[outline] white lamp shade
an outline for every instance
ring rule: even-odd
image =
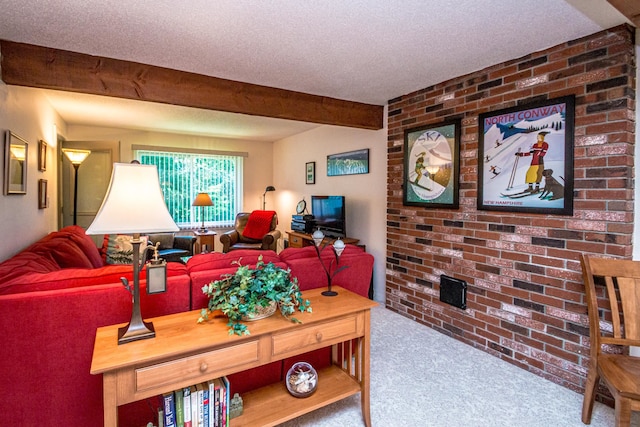
[[[160,185],[156,166],[124,163],[114,163],[111,179],[105,198],[94,220],[87,230],[86,234],[110,234],[114,233],[127,234],[179,231],[166,206]]]
[[[91,154],[90,150],[77,149],[73,149],[63,148],[62,151],[66,156],[72,164],[76,164],[79,165]]]

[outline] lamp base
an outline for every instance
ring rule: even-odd
[[[327,290],[328,291],[323,291],[321,294],[324,296],[336,296],[339,294],[335,291]]]
[[[118,329],[118,345],[119,345],[139,340],[153,338],[155,337],[155,330],[153,324],[150,322],[143,322],[135,324],[131,323],[123,327]]]
[[[198,229],[198,232],[203,233],[207,233],[208,231],[209,230],[205,228],[202,228]]]

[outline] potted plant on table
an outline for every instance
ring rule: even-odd
[[[265,264],[261,255],[254,269],[241,264],[241,259],[233,262],[239,266],[235,273],[225,275],[220,279],[212,282],[202,288],[203,293],[209,298],[208,307],[202,310],[198,323],[204,322],[213,311],[220,310],[229,318],[229,334],[245,335],[249,334],[247,326],[240,322],[255,320],[272,315],[278,307],[282,315],[293,322],[300,323],[298,319],[290,317],[297,309],[301,312],[312,312],[310,301],[303,299],[296,278],[291,277],[290,270],[281,268],[271,263]]]

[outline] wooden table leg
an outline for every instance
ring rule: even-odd
[[[103,376],[103,393],[104,427],[117,427],[118,423],[117,391],[117,383],[115,374],[105,373]]]
[[[365,328],[365,332],[362,341],[362,355],[361,359],[362,367],[361,392],[361,403],[363,419],[366,427],[371,427],[370,400],[370,322],[370,310],[366,310],[364,314],[365,318],[364,324]]]

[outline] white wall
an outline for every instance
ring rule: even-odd
[[[279,216],[279,228],[283,234],[290,229],[291,215],[295,214],[296,203],[304,197],[310,211],[311,195],[344,195],[346,203],[346,224],[348,237],[360,238],[360,243],[365,244],[367,251],[375,257],[374,272],[374,299],[384,303],[385,283],[386,232],[386,174],[387,130],[385,125],[384,129],[376,131],[354,129],[332,126],[321,126],[312,130],[278,141],[274,145],[274,184],[276,192],[267,194],[267,209],[270,202],[274,203]],[[327,155],[351,151],[366,148],[370,149],[370,172],[367,174],[327,177]],[[316,161],[316,175],[315,184],[305,184],[305,163]]]
[[[28,147],[27,195],[5,195],[0,191],[0,234],[3,242],[0,246],[0,261],[5,260],[48,233],[57,229],[57,185],[58,161],[56,157],[57,143],[54,133],[56,128],[64,130],[64,124],[40,90],[7,85],[0,81],[0,129],[1,133],[2,161],[1,165],[2,175],[0,180],[4,189],[4,152],[6,131],[11,131],[27,141]],[[48,183],[48,191],[49,207],[45,209],[38,209],[38,183],[39,179],[46,179]],[[38,142],[42,138],[48,145],[46,171],[38,171]]]

